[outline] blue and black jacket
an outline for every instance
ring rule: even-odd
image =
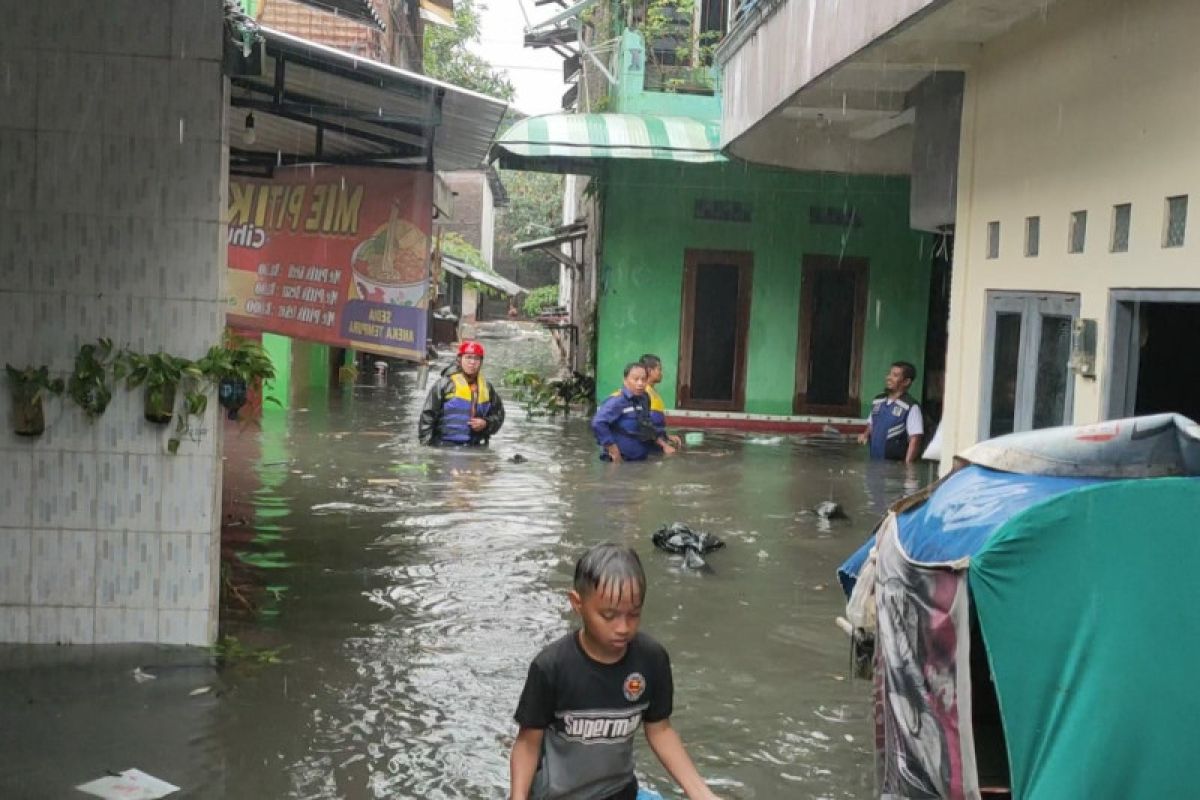
[[[906,393],[892,401],[885,392],[873,399],[872,410],[870,418],[870,457],[874,459],[905,460],[908,451],[909,437],[907,430],[908,417],[917,406],[915,399]]]
[[[591,424],[594,433],[601,450],[601,458],[608,461],[607,446],[616,443],[624,461],[643,461],[649,455],[661,449],[657,442],[659,435],[651,416],[649,399],[647,395],[635,396],[624,386],[620,391],[606,399],[598,408]]]
[[[499,431],[505,419],[505,413],[501,399],[492,385],[480,373],[475,384],[471,385],[460,371],[454,371],[439,380],[427,396],[419,421],[419,439],[422,444],[436,445],[441,444],[465,446],[487,445],[491,435]],[[470,429],[468,422],[471,417],[483,418],[488,424],[484,430],[476,432]]]

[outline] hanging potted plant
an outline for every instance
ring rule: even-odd
[[[260,391],[264,380],[272,380],[275,376],[273,364],[261,344],[232,335],[228,333],[224,345],[214,345],[198,365],[205,376],[218,385],[218,401],[227,410],[229,419],[237,420],[240,408],[246,403],[250,391]],[[273,398],[267,398],[271,402],[279,402]]]
[[[141,354],[126,351],[121,358],[121,372],[128,371],[125,378],[127,388],[134,389],[144,386],[144,416],[146,420],[156,424],[167,424],[173,417],[178,388],[186,381],[193,383],[200,381],[203,376],[194,363],[187,359],[165,353]]]
[[[76,356],[74,370],[68,379],[66,388],[69,397],[82,408],[90,419],[94,419],[104,412],[111,400],[112,394],[109,378],[109,368],[114,360],[112,353],[112,343],[110,339],[102,338],[95,344],[83,344]]]
[[[64,381],[60,378],[50,379],[47,366],[35,367],[30,366],[20,370],[6,363],[6,371],[12,395],[14,423],[14,433],[23,436],[39,436],[44,432],[45,426],[42,398],[47,393],[58,395],[64,390]]]

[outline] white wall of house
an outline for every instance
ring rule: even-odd
[[[462,302],[461,321],[470,323],[476,321],[478,313],[479,299],[479,292],[477,288],[468,285],[464,282],[462,293]]]
[[[1195,35],[1200,28],[1200,5],[1192,0],[1064,0],[984,45],[980,58],[966,77],[946,393],[945,460],[979,439],[985,355],[986,292],[991,289],[1078,293],[1081,317],[1098,320],[1097,378],[1072,377],[1074,384],[1073,423],[1082,424],[1101,420],[1110,366],[1108,347],[1110,290],[1116,288],[1200,288],[1200,207],[1200,169],[1196,133],[1200,126],[1200,95],[1195,90],[1200,61]],[[1193,218],[1183,247],[1163,247],[1166,197],[1190,194]],[[1114,205],[1132,204],[1128,252],[1109,252]],[[1072,212],[1087,210],[1087,234],[1083,253],[1068,253],[1068,227]],[[1025,256],[1025,219],[1040,216],[1040,248],[1037,257]],[[1000,223],[999,257],[987,258],[988,224]]]
[[[480,234],[480,251],[485,262],[490,268],[494,268],[495,240],[495,228],[496,216],[494,196],[489,182],[486,177],[486,173],[480,172],[480,178],[482,185],[482,192]]]
[[[225,82],[221,70],[223,33],[221,3],[175,0],[141,3],[107,0],[72,5],[0,0],[0,201],[0,361],[20,366],[45,364],[65,378],[80,345],[103,336],[142,352],[164,351],[196,359],[219,338],[225,321],[220,292],[226,252],[222,215],[226,205]],[[47,430],[34,440],[12,434],[10,393],[5,388],[0,400],[0,642],[67,643],[144,642],[207,644],[216,634],[219,537],[220,444],[216,402],[198,426],[208,433],[173,456],[165,453],[166,430],[143,421],[141,396],[118,387],[108,411],[93,423],[65,399],[47,403]]]

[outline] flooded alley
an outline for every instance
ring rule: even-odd
[[[670,460],[617,466],[600,463],[585,419],[529,419],[499,379],[510,365],[550,371],[555,360],[548,336],[538,328],[499,325],[484,333],[486,373],[505,396],[509,420],[488,451],[429,449],[415,443],[421,391],[416,370],[394,371],[384,383],[364,374],[353,389],[300,395],[288,411],[267,411],[260,428],[230,426],[226,432],[226,527],[223,637],[221,670],[206,650],[145,647],[0,647],[0,797],[70,797],[76,783],[134,766],[182,787],[182,798],[496,798],[506,796],[512,715],[530,658],[571,624],[565,594],[576,557],[590,544],[611,539],[637,548],[650,580],[643,627],[670,650],[676,682],[675,724],[714,791],[727,798],[868,798],[873,784],[869,685],[849,677],[847,644],[832,621],[845,605],[833,571],[860,544],[882,505],[931,476],[896,464],[871,465],[860,447],[829,439],[707,433],[703,443]],[[728,544],[710,557],[711,574],[692,573],[650,544],[654,529],[676,519],[713,532]],[[672,787],[639,736],[641,777],[669,797]],[[806,511],[827,498],[842,503],[850,519],[827,522]]]

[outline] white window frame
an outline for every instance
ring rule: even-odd
[[[979,441],[991,438],[992,409],[991,405],[994,380],[997,313],[1017,313],[1021,315],[1021,325],[1014,412],[1014,432],[1033,430],[1033,417],[1036,401],[1036,386],[1038,351],[1044,317],[1069,317],[1073,324],[1079,317],[1080,298],[1078,294],[989,290],[986,294],[985,344],[982,367],[979,426]],[[1073,414],[1075,374],[1068,371],[1062,425],[1072,424]]]

